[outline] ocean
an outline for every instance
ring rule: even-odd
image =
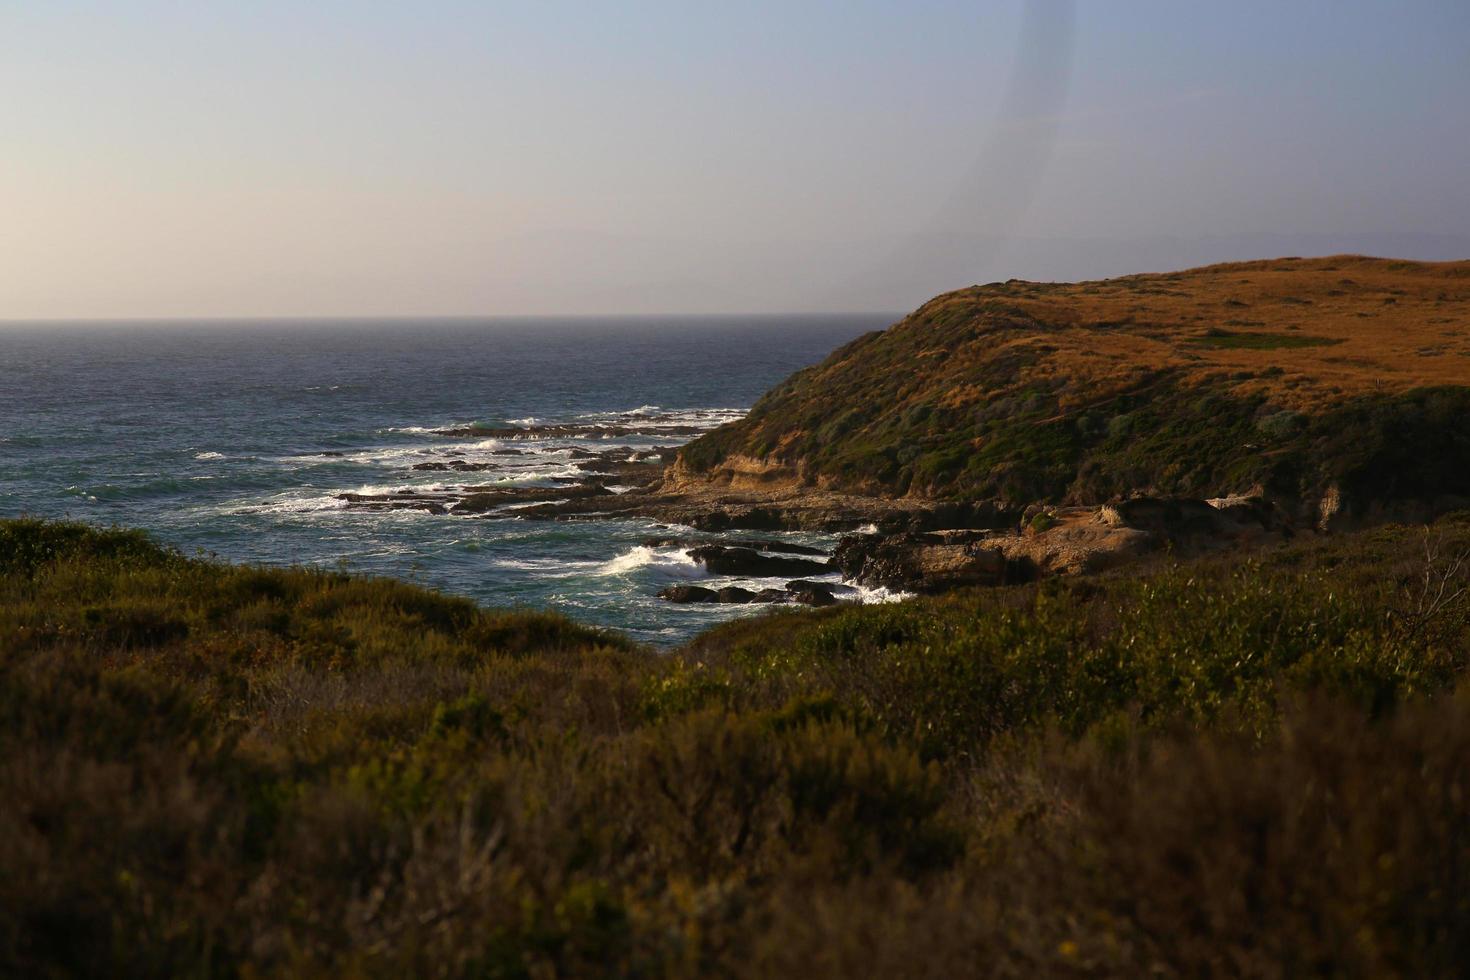
[[[0,515],[63,518],[140,528],[185,552],[245,563],[323,566],[414,581],[495,606],[551,609],[661,645],[676,644],[715,622],[759,611],[753,606],[674,605],[655,597],[663,586],[706,576],[678,547],[646,547],[643,540],[679,531],[647,520],[573,522],[477,518],[416,510],[350,510],[338,495],[434,490],[471,481],[465,474],[414,466],[439,463],[473,464],[477,486],[554,486],[575,473],[580,449],[668,447],[744,413],[765,390],[843,343],[893,321],[887,314],[765,317],[247,321],[0,324]],[[530,440],[444,436],[438,428],[544,426],[560,422],[596,433]],[[790,535],[792,541],[830,546],[820,535]],[[704,584],[762,586],[718,577]]]

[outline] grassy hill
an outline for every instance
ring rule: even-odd
[[[769,392],[748,416],[686,446],[677,469],[680,479],[726,480],[757,472],[761,478],[872,494],[1025,503],[1095,503],[1136,489],[1207,497],[1259,487],[1278,497],[1314,504],[1335,486],[1340,497],[1361,506],[1470,493],[1470,262],[1424,263],[1341,256],[1227,264],[1176,273],[1067,284],[1008,281],[940,295],[888,330],[864,336]]]
[[[1470,956],[1470,799],[1463,760],[1470,754],[1469,518],[1421,530],[1387,528],[1260,553],[1250,564],[1218,558],[1146,573],[960,593],[893,606],[781,614],[725,626],[666,656],[548,614],[494,611],[408,585],[327,572],[236,567],[182,557],[135,533],[29,521],[0,523],[0,975],[531,977],[561,975],[710,976],[1287,974],[1451,976]]]

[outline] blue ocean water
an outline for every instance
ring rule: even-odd
[[[456,484],[549,485],[566,473],[577,439],[518,442],[449,438],[430,431],[448,426],[645,420],[649,425],[711,425],[741,415],[764,390],[848,340],[892,322],[885,314],[841,316],[57,324],[0,324],[0,516],[35,515],[142,528],[184,551],[251,563],[323,565],[414,580],[493,605],[554,609],[658,643],[675,643],[713,622],[754,611],[748,606],[673,606],[654,597],[669,582],[702,574],[678,549],[643,548],[641,540],[665,531],[650,521],[556,522],[475,519],[414,511],[347,511],[336,495]],[[412,469],[414,464],[449,458],[504,462],[474,476]],[[688,438],[647,435],[597,440],[595,447],[674,445]],[[508,444],[522,447],[523,455],[496,454]]]

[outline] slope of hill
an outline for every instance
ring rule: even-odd
[[[1258,491],[1315,513],[1324,498],[1340,509],[1470,494],[1470,262],[1424,263],[1338,256],[1228,264],[1174,273],[1070,284],[1000,282],[939,296],[890,329],[860,338],[769,392],[747,417],[694,441],[682,451],[665,485],[673,492],[699,487],[822,489],[911,499],[989,501],[1011,509],[1034,502],[1091,504],[1135,491],[1201,496]]]
[[[1396,527],[1295,543],[1247,565],[1230,555],[1151,573],[961,592],[899,605],[771,616],[724,627],[665,657],[548,614],[492,611],[406,584],[326,572],[235,567],[183,558],[136,534],[28,521],[0,522],[0,976],[902,976],[1211,974],[1454,975],[1470,954],[1470,794],[1464,792],[1469,730],[1470,525],[1462,515],[1421,532]]]

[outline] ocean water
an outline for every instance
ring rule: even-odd
[[[676,606],[655,598],[665,584],[706,577],[678,548],[642,548],[649,536],[678,532],[646,520],[571,522],[473,518],[416,511],[368,512],[346,509],[338,494],[432,489],[465,484],[551,486],[574,473],[576,448],[675,446],[690,436],[659,435],[658,428],[707,427],[738,417],[768,388],[841,344],[894,319],[883,315],[770,317],[0,324],[0,516],[62,517],[141,528],[186,552],[267,565],[307,564],[404,578],[497,606],[553,609],[660,644],[676,643],[712,623],[756,611],[744,606]],[[647,431],[622,437],[509,440],[445,437],[432,430],[471,423],[515,426],[558,422],[619,425]],[[471,474],[414,470],[415,463],[462,460],[490,467]],[[827,545],[818,535],[787,535],[793,540]]]

